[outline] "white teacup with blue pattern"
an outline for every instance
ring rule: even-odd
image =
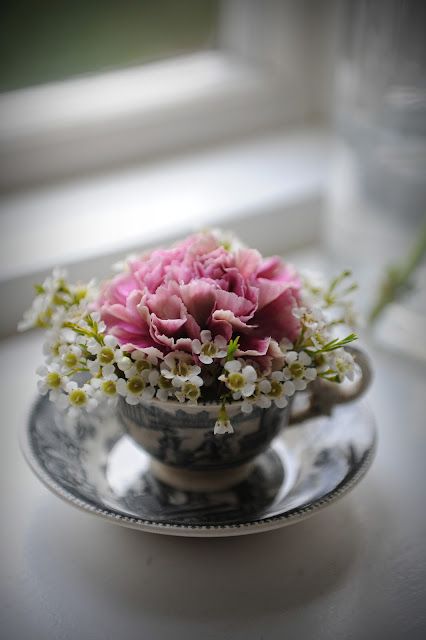
[[[129,436],[151,456],[152,472],[162,481],[181,489],[198,491],[221,490],[239,483],[248,475],[256,457],[266,449],[282,428],[308,418],[330,413],[334,405],[354,400],[364,393],[370,382],[371,372],[367,357],[360,349],[350,348],[360,367],[361,374],[358,382],[350,389],[345,391],[338,385],[318,380],[311,384],[309,406],[299,414],[292,413],[292,403],[282,410],[274,405],[266,409],[255,407],[250,415],[241,412],[241,402],[235,402],[226,408],[234,429],[232,434],[214,435],[214,427],[221,405],[211,403],[192,405],[171,401],[147,400],[138,405],[129,405],[122,399],[119,404],[118,414]]]

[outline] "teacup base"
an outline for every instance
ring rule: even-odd
[[[150,465],[151,473],[160,481],[176,489],[193,492],[210,492],[226,490],[240,483],[246,479],[252,470],[254,465],[253,461],[248,462],[238,466],[227,469],[214,470],[204,471],[181,468],[167,465],[151,458]]]

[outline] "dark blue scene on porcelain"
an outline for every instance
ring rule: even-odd
[[[132,406],[121,400],[118,407],[118,415],[129,435],[150,455],[164,464],[200,471],[225,469],[240,465],[255,458],[266,449],[288,420],[288,407],[281,409],[273,405],[267,409],[255,407],[250,414],[241,413],[240,402],[229,406],[229,412],[235,433],[214,435],[214,427],[219,409],[218,405],[212,404],[184,406],[177,402],[160,402],[155,400]]]
[[[256,458],[247,477],[236,486],[212,492],[181,490],[163,483],[152,474],[149,455],[126,433],[121,422],[114,416],[83,415],[77,424],[69,425],[45,396],[36,403],[22,436],[21,444],[26,458],[40,479],[52,490],[73,505],[122,525],[155,532],[177,535],[239,535],[282,526],[306,517],[345,494],[367,471],[375,451],[376,433],[374,420],[367,406],[360,402],[336,408],[331,416],[308,420],[294,427],[283,429],[268,448]]]

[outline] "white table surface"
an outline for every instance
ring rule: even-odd
[[[0,636],[6,640],[118,639],[242,639],[246,640],[426,638],[426,402],[426,371],[422,364],[369,347],[377,374],[368,398],[378,421],[379,445],[377,456],[367,476],[349,495],[306,521],[272,532],[226,539],[189,539],[168,537],[121,528],[68,506],[44,488],[27,467],[18,448],[17,431],[27,418],[35,392],[34,370],[41,360],[41,335],[32,334],[0,342],[2,423],[0,432],[1,488],[1,607]]]

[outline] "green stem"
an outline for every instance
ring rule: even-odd
[[[414,272],[423,259],[426,253],[426,225],[424,225],[421,231],[418,239],[408,256],[406,262],[398,266],[398,265],[389,267],[381,285],[379,296],[369,315],[369,324],[373,324],[381,314],[387,305],[398,299],[400,295],[406,288]]]

